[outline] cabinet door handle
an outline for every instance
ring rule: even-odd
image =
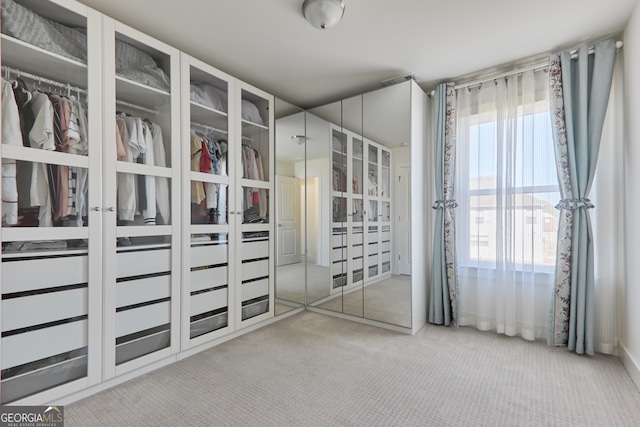
[[[237,213],[234,211],[230,211],[229,214],[233,215],[233,214]]]
[[[108,210],[110,212],[114,212],[115,210],[115,208],[114,207],[110,207],[105,210]]]
[[[93,207],[92,210],[98,212],[102,209],[101,208],[97,206],[95,207]]]

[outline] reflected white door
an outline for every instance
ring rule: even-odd
[[[395,241],[397,274],[410,275],[411,273],[411,180],[410,182],[411,170],[410,165],[402,165],[397,168],[397,172],[395,178],[395,197],[394,201],[395,207]]]
[[[276,265],[283,265],[301,262],[300,246],[299,219],[299,207],[298,198],[299,194],[298,183],[298,179],[290,177],[276,176],[276,194],[277,244],[277,254]]]

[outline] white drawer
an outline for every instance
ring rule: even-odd
[[[219,267],[199,270],[191,271],[190,277],[191,285],[190,292],[221,286],[228,284],[228,267],[226,266]]]
[[[171,279],[169,275],[163,276],[151,277],[121,282],[117,283],[116,288],[116,307],[123,307],[144,302],[170,297],[171,288]]]
[[[145,306],[116,313],[116,337],[122,337],[137,332],[156,327],[165,324],[170,323],[170,301],[161,303]]]
[[[171,269],[171,249],[161,249],[159,250],[137,251],[125,251],[117,253],[116,264],[116,278],[128,277],[170,271]]]
[[[368,247],[368,254],[374,254],[378,253],[378,244],[376,243],[372,244],[369,244]]]
[[[208,312],[222,308],[228,307],[228,291],[225,287],[224,289],[219,289],[211,292],[207,292],[191,296],[190,303],[190,316],[192,316]]]
[[[88,331],[87,320],[83,320],[10,336],[2,339],[2,369],[6,369],[38,360],[87,346]]]
[[[363,246],[354,246],[352,249],[352,255],[354,258],[363,256]]]
[[[224,264],[228,263],[228,250],[229,246],[226,244],[222,244],[218,245],[212,245],[192,246],[190,252],[190,267],[197,267],[202,266]]]
[[[351,236],[351,240],[352,244],[362,244],[363,242],[363,233],[355,233]]]
[[[269,260],[263,260],[261,261],[243,263],[241,268],[242,268],[241,280],[244,281],[266,276],[270,275],[269,274]]]
[[[342,260],[342,259],[346,258],[347,254],[346,253],[346,248],[344,249],[340,248],[338,249],[333,249],[332,252],[332,261]]]
[[[242,284],[242,301],[248,301],[269,294],[269,283],[268,279],[251,282]]]
[[[55,258],[42,258],[26,260],[12,261],[6,261],[2,262],[2,293],[9,293],[20,292],[29,290],[84,283],[88,283],[88,267],[86,254],[79,256],[74,256]]]
[[[346,234],[344,234],[334,235],[336,234],[332,235],[332,248],[343,247],[341,246],[346,246],[347,242],[346,238],[347,238]]]
[[[2,301],[2,331],[8,331],[75,317],[88,314],[87,288],[79,288],[66,291],[49,293],[8,299]]]
[[[264,240],[262,241],[243,242],[241,248],[242,256],[242,260],[248,260],[269,257],[269,240]]]

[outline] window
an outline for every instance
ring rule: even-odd
[[[456,212],[459,265],[494,268],[498,265],[510,265],[513,269],[529,271],[535,266],[547,271],[555,266],[556,234],[559,211],[554,208],[559,198],[548,98],[546,73],[531,73],[526,79],[521,76],[489,83],[482,86],[458,91],[456,196],[459,206]]]

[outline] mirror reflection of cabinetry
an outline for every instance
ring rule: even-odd
[[[307,110],[304,114],[306,148],[304,167],[307,192],[305,198],[305,250],[315,255],[307,258],[306,297],[308,309],[341,313],[376,321],[381,325],[402,331],[415,332],[426,322],[426,285],[429,254],[430,212],[427,202],[429,187],[428,103],[426,94],[412,81]],[[320,212],[320,217],[309,219],[313,212]],[[411,235],[421,236],[414,240]]]

